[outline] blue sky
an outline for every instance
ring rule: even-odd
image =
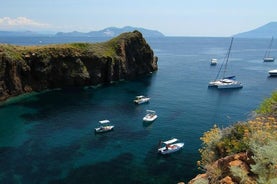
[[[126,0],[6,0],[2,0],[0,7],[0,30],[21,30],[44,31],[63,31],[68,32],[73,30],[84,32],[99,30],[112,26],[117,27],[131,26],[157,30],[162,32],[167,36],[228,36],[253,29],[273,21],[277,21],[277,0],[170,0],[142,0],[138,1]]]

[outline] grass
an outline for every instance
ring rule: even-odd
[[[93,55],[99,57],[109,57],[113,58],[117,56],[118,51],[120,48],[123,42],[127,42],[133,38],[137,37],[138,32],[133,32],[131,33],[124,33],[106,42],[98,43],[74,43],[60,44],[56,44],[37,46],[20,46],[5,44],[0,44],[0,53],[5,54],[5,56],[12,60],[18,60],[22,59],[27,56],[35,55],[38,57],[43,58],[51,56],[52,57],[65,56],[91,56]]]

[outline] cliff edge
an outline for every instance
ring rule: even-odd
[[[0,102],[10,97],[33,91],[39,91],[47,89],[81,86],[96,85],[124,79],[131,79],[148,74],[158,69],[157,64],[157,57],[155,57],[153,51],[147,43],[140,32],[135,31],[124,33],[106,42],[100,43],[76,43],[52,45],[40,46],[19,46],[4,44],[0,44]]]

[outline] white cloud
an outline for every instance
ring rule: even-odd
[[[11,17],[2,17],[4,18],[0,18],[0,29],[13,29],[18,28],[22,29],[23,28],[27,29],[30,28],[30,29],[35,28],[33,29],[42,28],[46,28],[50,26],[48,24],[40,23],[25,17],[9,18]]]

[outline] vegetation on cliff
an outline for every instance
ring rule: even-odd
[[[147,43],[140,32],[136,31],[122,34],[106,42],[100,43],[78,43],[58,44],[39,46],[19,46],[4,44],[0,44],[0,101],[23,93],[34,91],[38,91],[55,88],[83,86],[102,84],[123,79],[131,79],[143,75],[145,75],[157,70],[157,57],[155,57],[153,51]]]
[[[197,177],[189,182],[194,184],[205,183],[223,183],[268,184],[272,184],[277,183],[277,101],[277,91],[272,94],[270,98],[264,100],[264,101],[256,111],[258,114],[251,120],[244,122],[239,122],[229,127],[221,129],[215,126],[210,130],[204,133],[201,139],[203,142],[203,147],[199,150],[201,154],[201,161],[197,162],[200,168],[206,171],[206,173]]]

